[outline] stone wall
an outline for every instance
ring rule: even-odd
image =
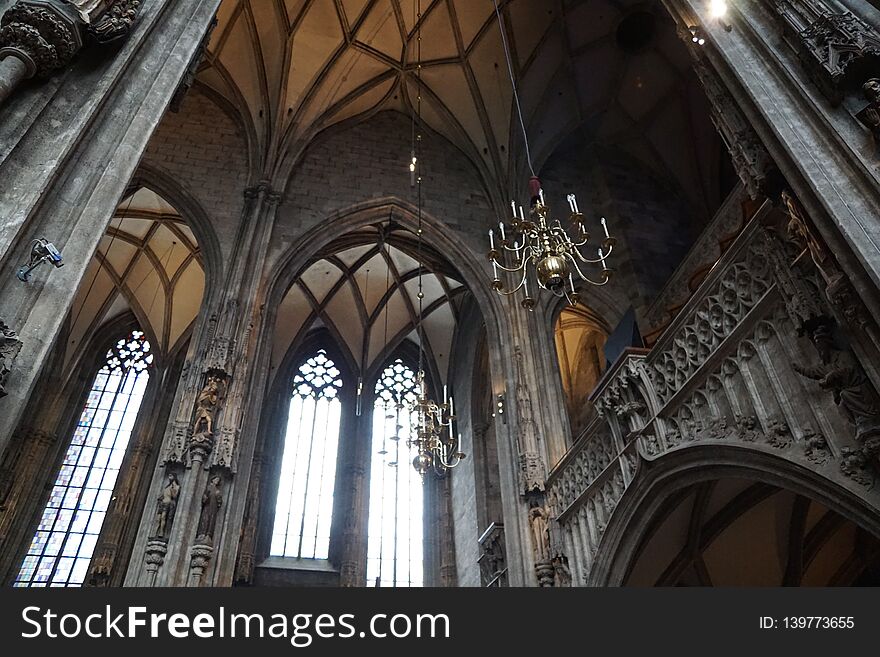
[[[220,243],[224,259],[231,255],[244,203],[244,190],[248,183],[248,149],[243,131],[229,115],[204,93],[195,87],[187,94],[179,113],[167,112],[150,141],[142,162],[149,167],[165,174],[175,180],[183,190],[197,200],[208,215]]]
[[[416,205],[418,192],[410,183],[411,124],[409,118],[397,112],[386,111],[350,128],[330,131],[318,137],[306,151],[291,175],[278,216],[273,247],[279,253],[304,232],[329,216],[354,204],[375,198],[395,196]],[[488,239],[485,232],[495,219],[482,181],[477,170],[464,155],[442,137],[426,130],[422,141],[423,209],[457,230],[466,244],[478,254],[488,249]]]

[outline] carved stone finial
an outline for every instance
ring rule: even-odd
[[[131,30],[140,7],[141,0],[111,0],[113,4],[90,24],[89,31],[99,43],[109,43],[125,37]]]

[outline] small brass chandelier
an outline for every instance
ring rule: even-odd
[[[408,446],[418,452],[412,461],[413,466],[423,479],[432,468],[438,476],[455,467],[466,457],[459,449],[460,439],[455,432],[455,418],[452,398],[444,384],[443,391],[443,404],[438,404],[429,398],[423,362],[424,358],[423,302],[424,298],[422,270],[422,208],[421,143],[421,1],[418,1],[415,22],[419,26],[417,34],[417,93],[416,110],[412,125],[413,142],[410,168],[411,182],[415,184],[417,196],[418,280],[418,308],[419,364],[417,374],[417,398],[410,407],[411,415],[414,419],[413,432],[415,436],[407,441]]]
[[[605,261],[614,249],[615,239],[610,236],[605,218],[600,219],[605,236],[595,258],[585,257],[580,250],[591,241],[584,224],[584,216],[579,210],[574,193],[567,196],[571,212],[570,219],[574,233],[572,238],[558,219],[551,219],[549,207],[545,203],[540,180],[534,175],[529,182],[531,206],[527,217],[520,205],[518,213],[515,202],[511,201],[512,217],[508,228],[502,220],[498,225],[499,233],[497,241],[494,229],[489,230],[490,249],[488,255],[493,267],[492,288],[502,295],[511,295],[523,289],[525,296],[520,305],[532,311],[536,303],[529,287],[530,266],[534,267],[537,285],[559,297],[565,297],[572,306],[581,299],[575,284],[575,273],[580,280],[595,286],[607,285],[612,272]],[[583,272],[582,264],[601,265],[600,278],[596,281]],[[508,290],[499,276],[499,270],[512,274],[513,284]]]
[[[438,475],[442,474],[447,470],[455,467],[467,456],[458,449],[459,441],[454,432],[455,417],[452,397],[448,396],[446,386],[444,386],[444,400],[442,404],[437,404],[428,397],[424,371],[420,368],[417,374],[418,396],[411,410],[416,416],[416,437],[409,440],[409,446],[416,449],[417,453],[412,462],[415,469],[423,476],[433,468]]]
[[[537,286],[566,299],[573,306],[579,301],[574,275],[591,285],[600,286],[607,284],[613,271],[607,267],[606,260],[613,250],[615,240],[609,234],[606,219],[600,219],[605,238],[597,250],[597,258],[585,257],[581,251],[591,240],[584,224],[584,215],[580,212],[574,193],[567,196],[571,212],[570,219],[573,230],[572,237],[558,219],[551,219],[550,211],[545,202],[542,186],[532,164],[528,139],[505,30],[498,1],[493,1],[518,119],[523,137],[526,159],[532,176],[528,184],[531,200],[528,216],[512,201],[510,227],[506,227],[503,221],[499,222],[499,239],[497,245],[493,228],[489,230],[490,249],[488,255],[493,267],[492,288],[501,295],[511,295],[523,289],[525,296],[520,305],[529,310],[534,310],[535,300],[529,288],[530,267],[534,267]],[[600,280],[591,279],[581,268],[582,264],[601,264]],[[499,275],[500,269],[514,278],[512,287],[506,287]]]

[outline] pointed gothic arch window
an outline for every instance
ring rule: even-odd
[[[270,551],[271,556],[324,559],[328,558],[342,406],[339,397],[343,384],[340,371],[324,349],[320,349],[302,364],[293,379]]]
[[[128,337],[120,340],[108,351],[101,368],[96,375],[36,530],[14,583],[17,587],[79,586],[83,583],[109,506],[117,478],[146,389],[153,357],[149,343],[141,331],[133,331]]]
[[[411,451],[407,445],[415,418],[411,409],[417,397],[416,373],[399,358],[385,367],[376,384],[373,412],[368,539],[367,586],[422,586],[424,575],[423,514],[423,485],[420,477],[411,464]]]

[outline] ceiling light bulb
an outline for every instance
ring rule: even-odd
[[[710,14],[713,18],[719,19],[725,17],[727,13],[728,8],[726,0],[710,0],[710,4],[709,8]]]

